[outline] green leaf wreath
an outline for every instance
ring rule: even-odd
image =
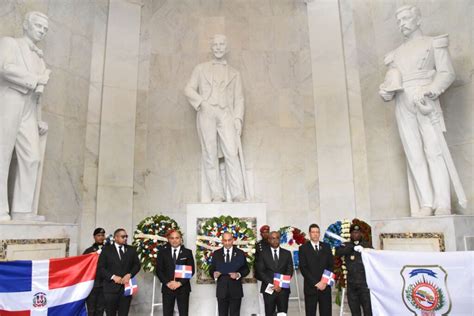
[[[153,215],[155,216],[150,216],[142,220],[137,226],[137,228],[134,233],[134,240],[132,245],[136,247],[141,264],[144,270],[148,272],[154,271],[156,264],[156,258],[160,247],[167,243],[166,236],[169,230],[175,230],[180,231],[180,228],[176,221],[165,215]]]
[[[196,259],[198,267],[207,274],[209,270],[213,252],[221,247],[221,235],[225,232],[232,232],[234,239],[234,245],[244,251],[247,263],[250,267],[253,265],[255,258],[255,234],[251,227],[244,221],[236,217],[225,216],[211,218],[201,224],[199,228],[199,232],[196,243],[197,247],[196,254]]]

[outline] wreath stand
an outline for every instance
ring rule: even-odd
[[[164,305],[161,303],[155,302],[155,294],[156,284],[160,282],[156,280],[158,279],[155,275],[153,278],[153,288],[152,293],[151,310],[151,314],[149,315],[153,316],[154,314],[154,308],[160,306],[162,307]]]
[[[341,301],[340,316],[343,316],[344,305],[345,289],[343,286],[341,296]]]
[[[299,269],[296,269],[295,267],[295,271],[294,278],[292,278],[293,281],[293,279],[295,280],[296,286],[296,296],[291,296],[289,297],[289,301],[293,300],[297,300],[298,302],[299,314],[300,316],[302,312],[301,305],[301,301],[299,288],[298,275]]]

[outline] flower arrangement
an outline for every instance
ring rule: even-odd
[[[371,245],[371,238],[372,238],[370,225],[363,221],[356,218],[351,221],[346,219],[342,221],[337,221],[329,226],[326,231],[323,241],[330,245],[334,256],[334,270],[333,272],[336,276],[336,287],[337,291],[336,298],[336,303],[341,306],[341,289],[346,287],[347,275],[347,269],[345,263],[344,257],[340,257],[335,255],[336,248],[340,247],[343,242],[350,240],[350,228],[351,224],[356,224],[360,226],[362,235],[362,239],[366,241]]]
[[[293,263],[296,269],[298,268],[299,264],[299,246],[303,244],[307,241],[305,233],[299,229],[295,227],[289,226],[285,226],[279,229],[280,235],[280,246],[285,249],[289,250],[293,256]]]
[[[250,267],[253,265],[255,258],[255,241],[256,239],[254,230],[251,227],[251,223],[248,223],[237,217],[225,216],[211,218],[203,222],[198,229],[198,235],[196,243],[196,259],[198,268],[207,274],[209,270],[212,257],[214,251],[221,248],[221,235],[225,232],[231,232],[234,238],[234,245],[244,251],[247,263]]]
[[[134,240],[132,245],[136,247],[139,259],[144,270],[151,273],[156,267],[156,260],[159,249],[162,246],[167,243],[167,238],[165,237],[170,230],[180,230],[179,226],[176,221],[165,215],[155,215],[143,219],[137,226],[137,228],[134,233]]]

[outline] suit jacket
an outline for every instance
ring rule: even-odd
[[[99,251],[103,246],[96,243],[93,243],[91,247],[87,248],[83,253],[84,254],[88,254]],[[94,287],[97,288],[102,287],[102,278],[99,269],[97,269],[96,276],[94,283]]]
[[[17,38],[5,37],[0,39],[0,104],[14,102],[23,102],[21,96],[25,95],[35,89],[40,75],[44,73],[46,69],[43,59],[29,47],[34,43],[30,43],[24,38]]]
[[[157,257],[157,261],[156,274],[160,280],[162,284],[162,293],[174,294],[187,293],[191,292],[190,279],[174,278],[175,267],[175,263],[173,261],[171,247],[169,244],[165,244],[158,253]],[[176,261],[176,265],[187,265],[192,266],[193,276],[195,272],[195,265],[193,255],[191,250],[186,248],[182,244]],[[165,285],[172,280],[180,281],[183,285],[177,289],[173,291]]]
[[[211,97],[213,85],[213,73],[212,69],[213,65],[212,61],[197,65],[194,69],[190,79],[185,88],[184,92],[190,103],[197,111],[203,100],[207,100]],[[244,114],[244,99],[242,89],[242,84],[240,75],[238,71],[229,65],[226,66],[225,83],[225,104],[220,105],[223,107],[229,107],[233,112],[234,118],[238,118],[243,122]]]
[[[278,266],[275,265],[273,254],[273,249],[270,247],[265,247],[261,253],[258,261],[256,265],[257,271],[256,275],[258,280],[262,281],[260,292],[264,293],[266,288],[269,283],[273,284],[274,273],[276,273],[293,276],[294,269],[291,252],[287,250],[280,247],[279,254]],[[284,289],[282,290],[290,291],[290,289]]]
[[[216,297],[219,298],[239,298],[243,297],[242,279],[248,275],[250,271],[246,261],[245,255],[243,251],[234,246],[232,251],[232,255],[231,262],[243,262],[234,272],[240,273],[241,277],[237,280],[233,279],[227,274],[221,274],[217,281],[216,290]],[[221,248],[215,251],[213,255],[209,271],[210,276],[213,278],[213,273],[218,270],[218,266],[225,264],[224,251],[224,247]]]
[[[304,279],[304,295],[317,295],[319,290],[314,286],[320,281],[325,269],[333,272],[333,257],[331,249],[329,245],[323,242],[319,242],[320,247],[318,253],[316,251],[313,247],[310,241],[309,241],[299,247],[299,266]],[[329,285],[324,291],[330,291]]]
[[[130,273],[133,278],[140,270],[140,262],[136,251],[134,247],[125,244],[125,251],[122,260],[120,260],[117,250],[114,244],[111,245],[107,245],[103,247],[99,259],[99,269],[101,276],[103,279],[103,284],[104,292],[111,293],[115,293],[123,289],[123,285],[117,284],[110,278],[114,275],[122,277]]]

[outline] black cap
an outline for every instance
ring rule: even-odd
[[[360,231],[360,226],[357,224],[352,224],[350,227],[350,232],[356,231]]]
[[[96,228],[93,233],[93,236],[100,234],[105,234],[105,230],[104,229],[99,227],[100,228]]]

